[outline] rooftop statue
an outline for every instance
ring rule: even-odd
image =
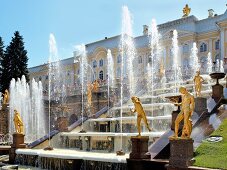
[[[190,9],[187,3],[183,9],[183,14],[185,14],[181,17],[185,17],[189,16],[189,15],[191,11],[191,7]]]
[[[197,71],[195,76],[193,80],[194,81],[195,89],[195,93],[196,97],[200,97],[201,96],[201,92],[202,84],[204,81],[204,80],[200,75],[200,71]]]
[[[139,98],[135,96],[131,97],[131,99],[134,104],[135,108],[130,111],[134,113],[137,112],[137,124],[138,134],[139,132],[138,137],[141,137],[141,122],[142,118],[144,122],[145,123],[148,130],[151,131],[151,130],[148,124],[146,115],[145,111],[144,111],[141,103]]]
[[[14,119],[13,119],[15,127],[16,133],[18,133],[23,134],[24,132],[23,126],[24,126],[21,118],[18,111],[15,109],[14,112]]]
[[[185,87],[180,87],[179,91],[182,95],[182,102],[180,103],[175,103],[175,105],[181,106],[181,111],[178,115],[175,121],[175,135],[171,138],[178,138],[178,134],[179,126],[180,123],[183,119],[184,123],[181,138],[190,138],[192,130],[192,122],[190,118],[192,115],[195,107],[194,96],[190,93],[189,93]]]
[[[9,93],[7,89],[6,89],[4,94],[3,95],[3,104],[8,104],[9,102]]]

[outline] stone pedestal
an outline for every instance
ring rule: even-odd
[[[26,145],[24,143],[24,136],[25,136],[24,134],[14,133],[13,136],[13,144],[11,144],[11,148],[9,152],[9,162],[10,164],[14,164],[16,155],[16,149],[22,148],[26,148]]]
[[[169,165],[170,169],[172,167],[180,168],[184,168],[192,165],[193,161],[192,162],[193,154],[193,140],[191,139],[170,139],[170,152]]]
[[[223,86],[219,84],[219,79],[221,79],[225,77],[225,73],[221,72],[213,72],[215,73],[211,73],[210,76],[212,79],[216,79],[216,84],[212,86],[212,97],[215,101],[217,103],[220,99],[221,98],[223,97]]]
[[[8,125],[9,124],[8,121],[9,113],[8,104],[4,104],[3,103],[2,108],[0,111],[0,134],[7,134],[9,132]]]
[[[68,130],[68,118],[66,117],[59,117],[57,120],[57,129],[61,132],[67,132]]]
[[[131,137],[132,147],[132,151],[129,156],[129,159],[150,159],[150,155],[146,155],[146,154],[148,151],[148,145],[149,137],[147,136],[143,136],[139,137]]]
[[[195,111],[199,116],[205,111],[207,111],[207,99],[202,97],[199,97],[195,98]]]
[[[212,97],[215,101],[216,103],[221,99],[219,98],[223,97],[223,86],[219,84],[216,84],[212,86]]]

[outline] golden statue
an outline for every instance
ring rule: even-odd
[[[4,94],[3,95],[3,104],[8,104],[9,102],[9,93],[7,89],[6,89]]]
[[[145,111],[144,111],[141,103],[139,98],[135,96],[131,97],[131,99],[134,104],[135,108],[130,111],[134,113],[137,112],[137,125],[138,133],[139,133],[138,137],[141,137],[141,122],[142,118],[144,122],[145,123],[148,130],[151,131],[151,130],[148,124],[146,115]]]
[[[191,11],[191,7],[190,9],[187,3],[183,9],[183,15],[184,13],[183,17],[185,17],[189,16],[189,15]]]
[[[87,88],[87,95],[88,105],[91,106],[92,102],[92,96],[93,84],[92,83],[88,83]]]
[[[97,80],[95,80],[93,84],[93,88],[95,92],[98,92],[99,84]]]
[[[15,127],[16,133],[21,133],[22,135],[24,131],[23,127],[23,123],[18,111],[15,109],[14,112],[14,119],[13,119]]]
[[[193,80],[194,82],[195,87],[195,91],[196,97],[200,97],[201,96],[201,92],[202,84],[204,81],[204,80],[200,75],[200,71],[196,71],[196,74]]]
[[[190,138],[192,130],[192,122],[190,118],[192,116],[194,109],[195,106],[194,97],[191,93],[189,93],[185,87],[180,87],[179,91],[182,95],[182,102],[180,103],[175,103],[175,105],[180,106],[181,106],[181,111],[178,115],[175,121],[175,135],[171,138],[178,138],[178,135],[179,125],[182,120],[184,121],[184,123],[181,137],[184,138]]]

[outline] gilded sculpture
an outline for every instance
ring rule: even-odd
[[[196,97],[200,97],[201,96],[201,92],[202,84],[204,81],[204,80],[200,75],[200,71],[197,71],[195,77],[194,78],[195,92]]]
[[[8,104],[9,102],[9,93],[7,89],[6,89],[4,94],[3,95],[3,104]]]
[[[24,128],[24,126],[21,118],[19,113],[15,108],[14,113],[14,120],[13,118],[16,133],[18,133],[23,134],[24,130],[23,126]]]
[[[178,134],[179,126],[180,123],[183,119],[184,123],[181,138],[190,138],[192,130],[192,123],[191,119],[190,119],[193,113],[195,106],[194,96],[190,93],[189,93],[185,87],[180,87],[179,92],[181,93],[182,97],[182,102],[180,103],[175,103],[175,105],[180,106],[181,106],[181,111],[178,115],[175,121],[175,135],[171,138],[178,138]]]
[[[92,96],[93,84],[92,83],[88,83],[87,88],[87,95],[88,105],[91,106],[92,102]]]
[[[187,3],[183,9],[183,17],[185,17],[189,16],[189,15],[191,11],[191,7],[190,9]]]
[[[94,92],[98,92],[99,84],[97,80],[96,79],[93,83],[93,88]]]
[[[139,132],[138,137],[141,137],[141,120],[143,119],[144,122],[148,130],[151,131],[150,127],[149,127],[147,119],[146,114],[142,106],[141,102],[139,98],[135,96],[131,97],[131,99],[134,104],[135,108],[130,111],[134,113],[137,112],[137,124],[138,134]]]

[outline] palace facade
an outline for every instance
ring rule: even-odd
[[[178,32],[178,42],[180,54],[180,64],[182,68],[186,67],[188,65],[192,47],[194,42],[196,42],[198,50],[198,57],[201,64],[201,70],[205,69],[207,60],[208,53],[210,53],[214,61],[222,59],[224,62],[224,67],[226,67],[227,53],[227,10],[224,14],[218,15],[214,15],[213,10],[208,10],[209,12],[208,17],[201,20],[192,15],[158,25],[158,32],[162,35],[160,43],[161,47],[161,55],[163,59],[166,72],[171,68],[173,61],[171,53],[172,43],[172,35],[175,28]],[[119,47],[121,36],[120,35],[108,38],[106,37],[102,40],[90,43],[85,45],[87,53],[88,63],[91,68],[94,75],[89,78],[91,82],[98,78],[101,84],[105,84],[107,76],[107,50],[110,49],[114,60],[114,74],[116,79],[120,77],[121,73],[121,57]],[[142,78],[146,71],[147,65],[149,61],[150,51],[148,32],[150,32],[148,25],[143,25],[143,34],[134,38],[135,47],[137,51],[136,60],[137,66],[135,67],[137,76]],[[79,65],[75,60],[77,53],[73,51],[73,57],[61,60],[62,67],[61,70],[64,74],[65,81],[67,89],[67,95],[70,96],[80,92],[76,88],[79,87],[79,74],[80,70]],[[48,88],[48,65],[44,64],[35,67],[29,68],[30,79],[40,80],[42,82],[45,94],[47,94]]]

